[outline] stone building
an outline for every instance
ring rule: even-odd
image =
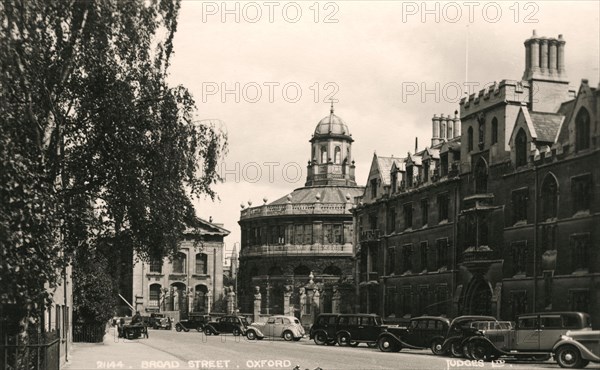
[[[518,81],[504,80],[463,99],[460,104],[460,117],[433,116],[433,138],[431,147],[401,159],[393,159],[393,165],[382,166],[380,157],[375,160],[365,192],[355,210],[358,227],[357,244],[364,309],[382,314],[408,317],[428,313],[454,315],[465,314],[490,314],[505,319],[513,319],[519,313],[547,310],[577,310],[592,313],[594,327],[600,326],[599,253],[600,185],[600,92],[583,79],[577,91],[569,90],[564,64],[565,42],[561,34],[558,38],[538,37],[535,33],[525,43],[526,55],[524,76]]]
[[[331,312],[333,295],[336,289],[346,292],[340,310],[350,312],[353,308],[354,280],[353,223],[351,209],[354,198],[363,192],[363,188],[356,185],[354,172],[355,168],[351,150],[353,139],[346,124],[334,114],[333,105],[329,114],[319,122],[310,141],[311,145],[305,186],[270,203],[264,198],[264,205],[246,208],[243,204],[239,222],[241,229],[241,242],[238,281],[240,307],[243,312],[252,312],[254,308],[254,296],[262,297],[260,311],[264,314],[284,313],[284,307],[293,310],[295,315],[308,314],[309,307],[302,312],[300,288],[304,289],[304,293],[311,297],[317,290],[320,297],[319,309]]]
[[[133,283],[134,307],[141,312],[164,312],[175,318],[186,318],[189,312],[198,312],[205,313],[226,311],[225,293],[223,283],[223,263],[224,239],[230,232],[222,227],[224,225],[198,219],[198,224],[196,228],[188,230],[185,234],[185,238],[181,243],[177,256],[173,260],[165,259],[148,263],[140,262],[134,263],[133,272]]]

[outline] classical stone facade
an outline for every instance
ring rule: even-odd
[[[141,312],[167,312],[173,317],[186,318],[189,312],[225,312],[227,308],[225,287],[223,285],[223,265],[224,237],[230,233],[222,225],[203,220],[199,220],[196,228],[187,232],[179,248],[179,253],[172,261],[166,258],[148,263],[140,262],[134,263],[133,274],[134,307]]]
[[[344,301],[340,305],[340,310],[349,311],[353,310],[354,278],[353,223],[351,209],[354,198],[363,193],[363,188],[356,185],[351,148],[353,140],[346,124],[335,114],[332,107],[330,114],[319,122],[311,139],[311,158],[308,163],[306,186],[295,190],[290,194],[270,203],[265,198],[263,206],[245,208],[243,204],[239,223],[241,227],[241,244],[238,286],[240,307],[243,312],[254,312],[256,297],[260,297],[260,311],[264,314],[290,313],[291,309],[299,318],[302,314],[300,288],[309,289],[308,295],[317,292],[322,302],[322,310],[331,312],[334,287],[347,293]]]
[[[577,310],[592,313],[594,327],[600,327],[599,253],[600,197],[600,92],[583,79],[577,92],[569,89],[564,66],[565,41],[560,34],[558,38],[541,38],[535,34],[526,41],[525,73],[520,81],[505,80],[463,99],[460,104],[460,117],[434,116],[432,146],[401,159],[375,157],[367,187],[355,210],[359,231],[356,235],[363,309],[381,314],[408,317],[426,313],[453,316],[461,314],[488,314],[511,320],[519,313],[548,310]]]

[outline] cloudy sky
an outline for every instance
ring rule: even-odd
[[[197,200],[199,216],[222,223],[232,234],[225,239],[228,252],[239,239],[240,203],[258,205],[279,198],[304,185],[310,151],[309,140],[319,120],[329,113],[329,98],[335,99],[335,113],[347,123],[355,141],[353,148],[358,183],[364,184],[373,154],[403,156],[414,149],[416,136],[421,149],[430,142],[432,114],[453,113],[458,107],[458,99],[471,85],[482,88],[488,83],[505,79],[520,80],[524,67],[524,42],[536,29],[539,36],[556,37],[562,33],[566,41],[566,70],[574,89],[584,77],[597,87],[599,79],[600,10],[598,1],[476,2],[433,2],[361,1],[233,2],[183,1],[169,82],[188,86],[197,101],[199,119],[219,119],[229,136],[229,152],[221,166],[226,182],[215,187],[221,201]]]

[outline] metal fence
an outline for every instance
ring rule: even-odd
[[[102,323],[103,324],[73,324],[73,342],[99,343],[103,341],[103,338],[106,331],[106,324]]]
[[[58,370],[60,366],[60,338],[59,331],[55,331],[40,333],[33,333],[28,336],[27,342],[23,343],[22,338],[17,335],[11,336],[5,336],[0,344],[0,369],[29,370]]]

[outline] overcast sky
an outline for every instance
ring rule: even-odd
[[[414,148],[417,136],[420,150],[430,142],[432,114],[449,114],[458,109],[458,97],[467,91],[466,80],[482,88],[487,83],[504,79],[520,80],[524,67],[524,42],[536,28],[538,36],[555,37],[562,33],[566,41],[565,66],[574,89],[584,77],[596,88],[599,80],[599,3],[595,1],[479,2],[428,2],[425,9],[421,2],[382,1],[290,2],[217,2],[183,1],[174,47],[175,51],[169,77],[171,84],[183,84],[192,92],[197,102],[199,119],[220,119],[229,136],[229,152],[222,165],[227,182],[215,186],[221,201],[200,200],[196,202],[200,217],[222,223],[232,233],[225,239],[228,252],[240,240],[239,219],[240,203],[258,205],[266,198],[270,202],[304,185],[310,151],[309,140],[318,122],[330,112],[328,98],[336,99],[335,113],[346,122],[354,138],[353,149],[358,184],[364,185],[373,154],[403,156]]]

